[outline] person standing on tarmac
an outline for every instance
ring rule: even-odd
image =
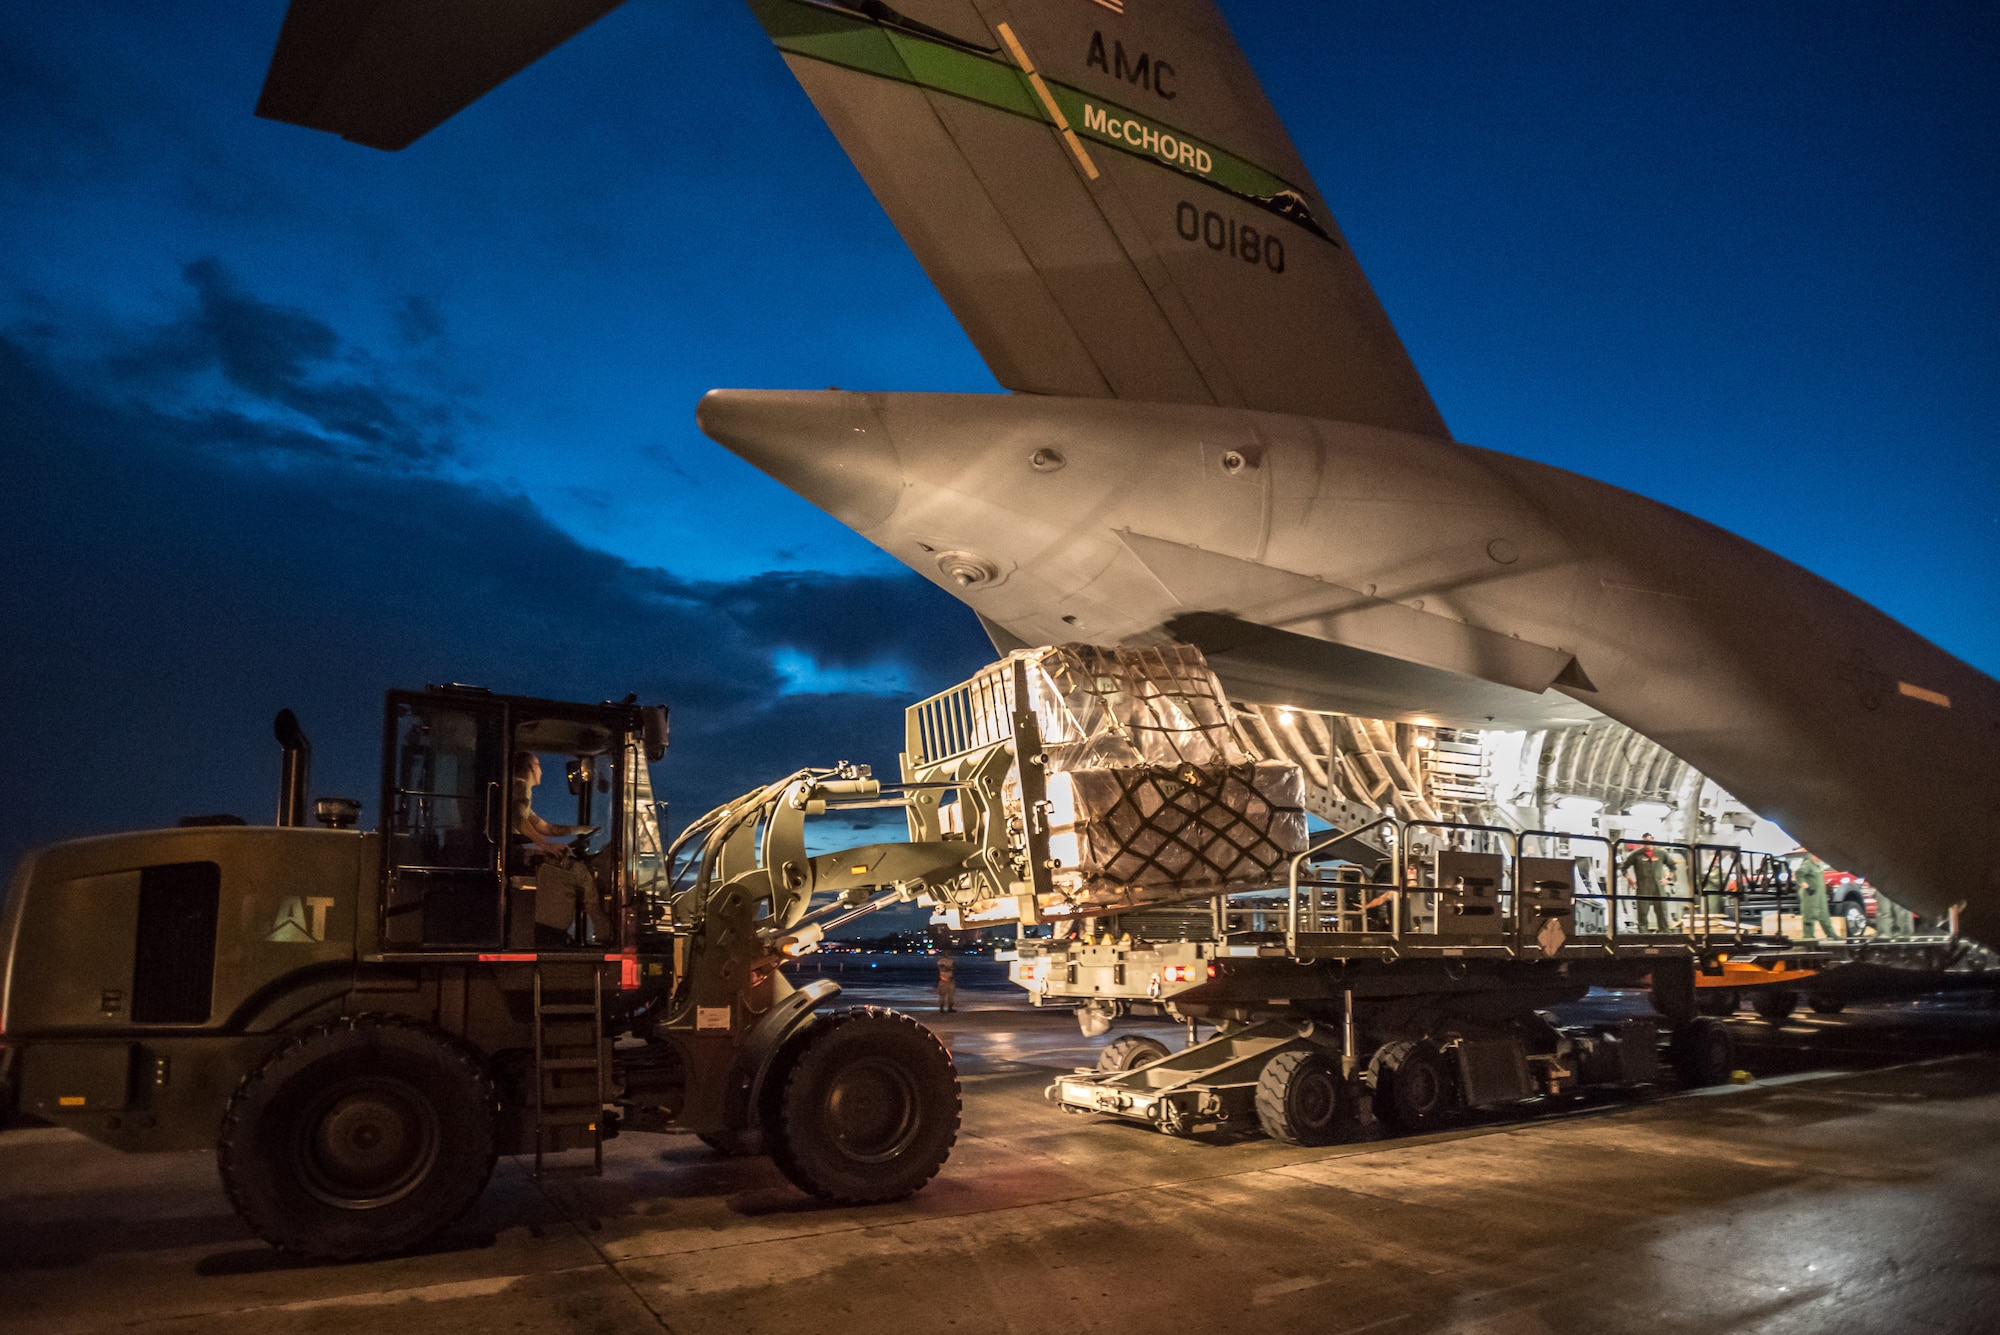
[[[1802,939],[1809,941],[1814,939],[1815,925],[1830,941],[1834,935],[1829,910],[1825,874],[1828,865],[1806,850],[1795,872],[1800,910]]]
[[[938,961],[937,990],[938,998],[938,1008],[940,1012],[955,1012],[956,983],[955,976],[955,958],[949,954],[940,954]]]
[[[1637,901],[1637,932],[1644,933],[1653,932],[1664,934],[1668,932],[1666,895],[1672,880],[1673,861],[1653,843],[1654,837],[1651,833],[1644,835],[1644,843],[1630,852],[1622,864]]]

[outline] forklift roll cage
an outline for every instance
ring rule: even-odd
[[[380,795],[381,885],[378,938],[387,952],[432,955],[513,950],[597,955],[636,948],[639,926],[634,862],[651,789],[642,767],[664,753],[667,712],[628,701],[595,705],[497,694],[483,688],[448,685],[386,693]],[[577,825],[591,824],[593,792],[608,795],[602,845],[589,856],[598,888],[610,905],[604,940],[538,944],[532,936],[534,880],[521,856],[525,845],[512,828],[514,757],[521,752],[569,754],[568,785],[578,800]]]

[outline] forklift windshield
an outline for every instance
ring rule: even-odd
[[[610,843],[614,821],[610,809],[618,793],[615,783],[616,760],[611,734],[596,725],[581,727],[566,719],[528,719],[515,725],[508,829],[516,857],[531,861],[538,856],[599,854]]]

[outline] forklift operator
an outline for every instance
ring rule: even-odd
[[[562,856],[570,851],[558,839],[592,831],[595,827],[554,824],[545,820],[532,809],[533,790],[543,777],[539,756],[531,752],[522,751],[515,754],[513,768],[512,823],[513,832],[534,850],[547,855]]]
[[[535,946],[583,946],[600,942],[605,922],[601,914],[603,896],[587,862],[576,851],[557,840],[595,833],[597,826],[557,824],[544,819],[532,809],[533,792],[542,775],[539,755],[521,750],[514,756],[511,830],[518,840],[523,866],[532,873]]]

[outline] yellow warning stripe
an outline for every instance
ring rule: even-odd
[[[1004,22],[997,25],[997,30],[1007,48],[1027,77],[1032,88],[1090,180],[1096,180],[1099,174],[1096,167],[1009,25]]]

